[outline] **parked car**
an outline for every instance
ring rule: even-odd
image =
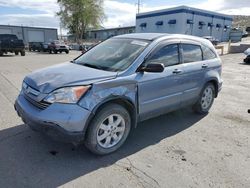
[[[15,108],[19,116],[33,129],[48,135],[54,139],[74,143],[84,143],[90,151],[102,155],[111,153],[121,147],[127,138],[132,127],[136,127],[138,122],[164,114],[190,105],[197,114],[207,114],[222,87],[221,70],[221,61],[214,47],[209,41],[195,36],[146,33],[139,34],[129,34],[117,36],[104,41],[71,62],[60,64],[37,71],[26,76],[23,82],[21,91],[15,103]]]
[[[250,27],[246,27],[246,32],[250,33]]]
[[[25,56],[25,47],[23,41],[24,40],[19,40],[16,35],[8,34],[0,34],[0,56],[3,56],[3,54],[11,53],[15,53],[15,55],[21,54],[21,56]]]
[[[44,52],[49,52],[49,44],[51,43],[42,43],[41,45],[43,53]]]
[[[214,45],[216,45],[214,46],[218,45],[219,42],[220,41],[212,36],[204,36],[203,38],[207,39],[208,40]]]
[[[43,51],[43,45],[42,47],[43,43],[41,42],[29,42],[29,51],[39,51],[37,52]]]
[[[59,52],[60,53],[65,52],[67,55],[69,52],[69,48],[64,42],[57,40],[54,41],[48,44],[48,49],[49,53],[53,53],[52,52],[56,54]]]
[[[248,37],[249,33],[246,31],[242,33],[242,38],[244,38]]]
[[[246,55],[246,59],[245,57],[244,62],[248,64],[249,63],[250,65],[250,48],[249,48],[243,53]]]

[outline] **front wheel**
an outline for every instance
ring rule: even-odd
[[[100,110],[95,116],[90,124],[87,132],[85,144],[87,148],[91,151],[96,154],[103,155],[111,153],[115,151],[122,146],[127,138],[130,131],[131,125],[131,118],[129,113],[123,106],[116,104],[109,104]]]
[[[214,101],[215,95],[215,88],[213,84],[211,83],[207,83],[209,84],[206,84],[202,91],[199,99],[196,104],[195,104],[193,108],[196,113],[201,114],[207,114],[209,111]]]

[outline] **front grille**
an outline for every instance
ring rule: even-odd
[[[34,100],[28,96],[26,95],[28,94],[24,94],[25,99],[33,105],[38,108],[43,110],[47,108],[47,107],[51,104],[44,101],[40,101],[40,102]]]

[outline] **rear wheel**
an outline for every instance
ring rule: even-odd
[[[0,56],[3,56],[3,52],[1,50],[0,52]]]
[[[17,51],[15,51],[15,55],[18,55],[20,53]]]
[[[103,155],[111,153],[115,151],[122,146],[127,138],[130,131],[131,125],[131,120],[129,112],[122,106],[117,104],[109,104],[100,110],[95,116],[90,124],[87,132],[85,144],[87,148],[91,151],[96,154]]]
[[[203,89],[201,93],[200,97],[198,101],[194,106],[193,108],[196,113],[201,114],[207,114],[209,111],[214,101],[215,95],[215,86],[211,83],[207,83]]]
[[[59,52],[56,50],[54,50],[54,53],[57,54]]]
[[[65,53],[68,54],[69,54],[69,50],[66,50]]]

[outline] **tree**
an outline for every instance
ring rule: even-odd
[[[62,24],[65,28],[69,29],[70,33],[74,34],[77,42],[84,37],[84,35],[87,29],[92,28],[99,28],[102,22],[105,17],[103,7],[103,0],[59,0],[57,1],[60,7],[60,11],[56,13],[60,18]]]

